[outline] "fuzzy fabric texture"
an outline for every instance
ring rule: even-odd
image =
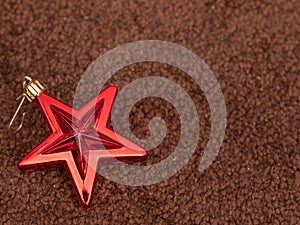
[[[300,212],[299,208],[300,166],[299,144],[300,48],[300,0],[236,1],[218,0],[196,1],[185,0],[177,1],[107,1],[34,1],[2,0],[0,6],[0,103],[1,107],[0,202],[0,224],[237,224],[299,224]],[[27,104],[21,109],[27,112],[23,128],[16,135],[8,132],[7,126],[17,106],[15,99],[22,93],[22,78],[27,75],[43,81],[47,86],[50,94],[68,104],[72,103],[77,84],[87,67],[99,56],[113,48],[126,43],[151,39],[174,42],[187,48],[201,57],[215,74],[224,94],[228,114],[226,136],[216,160],[206,171],[198,172],[198,166],[208,141],[210,130],[210,110],[206,99],[201,90],[184,72],[160,63],[140,63],[129,66],[117,72],[109,82],[122,87],[139,77],[153,75],[167,77],[185,88],[195,103],[200,117],[201,129],[199,143],[195,153],[188,163],[175,175],[161,183],[140,187],[124,186],[98,176],[91,210],[85,211],[79,206],[72,183],[64,169],[52,169],[23,174],[17,167],[18,161],[28,153],[48,135],[42,116],[34,104]],[[167,157],[174,149],[180,135],[180,125],[178,116],[173,106],[157,98],[148,98],[134,105],[130,118],[132,131],[139,137],[149,136],[148,121],[156,115],[165,119],[168,130],[167,136],[160,145],[151,152],[146,164],[156,163]]]

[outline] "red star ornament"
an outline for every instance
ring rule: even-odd
[[[96,174],[95,167],[96,169],[99,163],[124,163],[142,161],[147,157],[147,151],[113,131],[108,124],[111,110],[113,102],[116,96],[117,90],[117,86],[110,86],[79,110],[74,109],[52,97],[45,91],[41,92],[33,101],[40,109],[45,119],[47,127],[51,134],[19,162],[18,166],[23,171],[32,171],[61,166],[65,166],[74,184],[81,204],[84,209],[89,209],[95,184]]]

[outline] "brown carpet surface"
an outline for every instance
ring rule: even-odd
[[[0,203],[0,224],[287,224],[300,224],[300,157],[299,150],[300,42],[300,4],[299,0],[233,1],[221,0],[199,1],[73,1],[13,1],[3,0],[0,5],[0,102],[1,106]],[[201,121],[201,132],[197,150],[187,165],[170,179],[154,185],[139,187],[130,187],[118,184],[98,176],[94,197],[91,210],[85,211],[80,208],[71,181],[63,168],[22,174],[17,167],[17,162],[48,135],[46,128],[38,110],[33,104],[28,104],[23,108],[28,114],[22,130],[14,135],[7,131],[7,126],[17,106],[15,99],[22,91],[21,81],[26,74],[46,83],[50,94],[71,105],[77,84],[88,65],[100,55],[115,47],[129,42],[147,39],[155,39],[177,43],[189,49],[201,57],[216,75],[224,94],[228,113],[226,136],[216,160],[207,170],[201,173],[197,169],[207,142],[210,129],[210,111],[204,95],[194,83],[183,72],[159,63],[141,63],[124,68],[110,80],[121,88],[138,77],[152,75],[167,77],[185,88],[195,102]],[[160,99],[150,98],[136,104],[130,118],[133,132],[140,137],[148,137],[147,123],[154,115],[164,118],[169,129],[166,138],[159,147],[152,151],[146,163],[155,163],[167,157],[174,149],[179,137],[179,124],[178,116],[170,104],[162,104]]]

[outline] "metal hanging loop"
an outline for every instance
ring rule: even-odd
[[[18,107],[15,112],[15,113],[10,122],[8,127],[10,131],[11,129],[12,131],[11,127],[16,118],[16,117],[18,114],[25,100],[25,96],[23,94],[21,95],[16,99],[18,101],[22,96],[22,98]],[[13,131],[15,133],[19,131],[22,127],[24,122],[24,118],[25,118],[26,113],[25,111],[22,115],[21,122],[17,129]]]
[[[13,130],[11,128],[13,123],[15,120],[26,98],[30,103],[46,89],[45,85],[38,81],[39,80],[34,80],[30,77],[29,76],[25,76],[23,80],[23,94],[21,95],[16,99],[17,101],[21,98],[22,98],[18,107],[16,110],[16,111],[8,126],[9,130]],[[15,133],[19,131],[22,128],[24,120],[26,114],[25,111],[22,115],[21,122],[17,129],[13,132]]]

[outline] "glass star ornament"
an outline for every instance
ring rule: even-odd
[[[18,167],[23,171],[27,172],[60,166],[64,166],[67,170],[73,182],[81,204],[84,209],[89,209],[91,202],[97,173],[95,170],[99,163],[108,163],[110,164],[135,162],[144,160],[147,156],[148,152],[129,140],[114,132],[109,125],[110,114],[113,103],[117,93],[117,86],[110,86],[103,91],[79,110],[74,109],[51,96],[45,90],[44,85],[39,82],[28,77],[26,77],[23,83],[24,89],[24,97],[37,105],[44,117],[50,135],[36,147],[18,163]]]

